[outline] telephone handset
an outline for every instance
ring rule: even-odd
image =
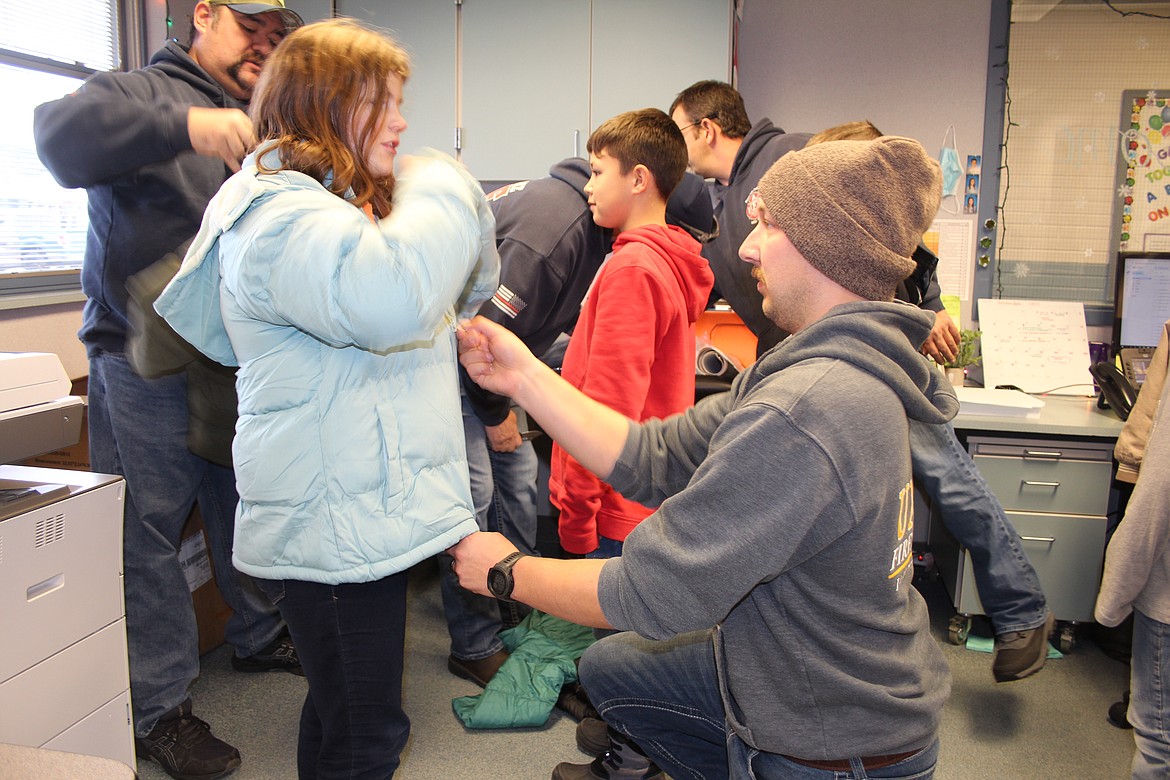
[[[1103,361],[1090,365],[1090,371],[1101,390],[1101,395],[1097,402],[1099,407],[1112,409],[1122,421],[1127,420],[1137,398],[1137,391],[1130,382],[1112,363]]]

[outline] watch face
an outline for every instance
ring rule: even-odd
[[[490,591],[496,595],[505,595],[508,581],[508,576],[504,573],[493,568],[489,571],[488,580],[488,586]]]

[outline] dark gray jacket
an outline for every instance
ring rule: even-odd
[[[948,668],[930,632],[926,603],[912,586],[913,497],[907,419],[943,423],[959,409],[952,387],[915,350],[930,331],[931,316],[902,303],[859,302],[842,305],[761,357],[738,377],[728,393],[710,397],[683,415],[630,427],[630,438],[608,482],[629,498],[659,508],[627,537],[622,556],[606,563],[598,587],[603,612],[612,625],[656,640],[714,626],[717,661],[731,724],[746,742],[766,751],[817,760],[916,751],[933,741],[950,685]]]

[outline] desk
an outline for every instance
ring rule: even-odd
[[[1037,434],[1091,440],[1106,440],[1111,446],[1120,433],[1123,423],[1113,412],[1096,408],[1096,399],[1064,396],[1047,396],[1038,416],[1031,417],[960,414],[953,419],[955,430],[968,432],[979,431],[1016,434]]]
[[[1056,641],[1065,653],[1075,645],[1074,625],[1091,620],[1102,569],[1113,468],[1112,449],[1123,424],[1113,413],[1098,409],[1094,398],[1045,397],[1045,405],[1036,417],[959,414],[953,422],[980,472],[1004,508],[1039,578],[1052,612],[1062,624]],[[950,621],[949,639],[957,645],[965,642],[972,614],[983,614],[971,568],[971,557],[948,532],[933,508],[930,521],[930,546],[940,575],[952,596],[958,614]]]

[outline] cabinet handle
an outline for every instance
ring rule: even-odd
[[[1042,537],[1026,536],[1022,536],[1019,538],[1023,541],[1043,542],[1050,544],[1054,543],[1056,541],[1055,537]]]
[[[1024,450],[1024,457],[1031,457],[1054,458],[1058,459],[1062,457],[1063,453],[1059,451],[1040,451]]]
[[[579,130],[574,130],[573,149],[573,157],[580,157],[580,135],[581,135]]]
[[[1023,480],[1021,484],[1025,486],[1050,487],[1054,489],[1058,488],[1061,484],[1058,482],[1047,482]]]
[[[58,574],[43,581],[29,587],[26,592],[26,598],[27,602],[31,602],[46,595],[62,588],[65,584],[65,580],[63,572]]]

